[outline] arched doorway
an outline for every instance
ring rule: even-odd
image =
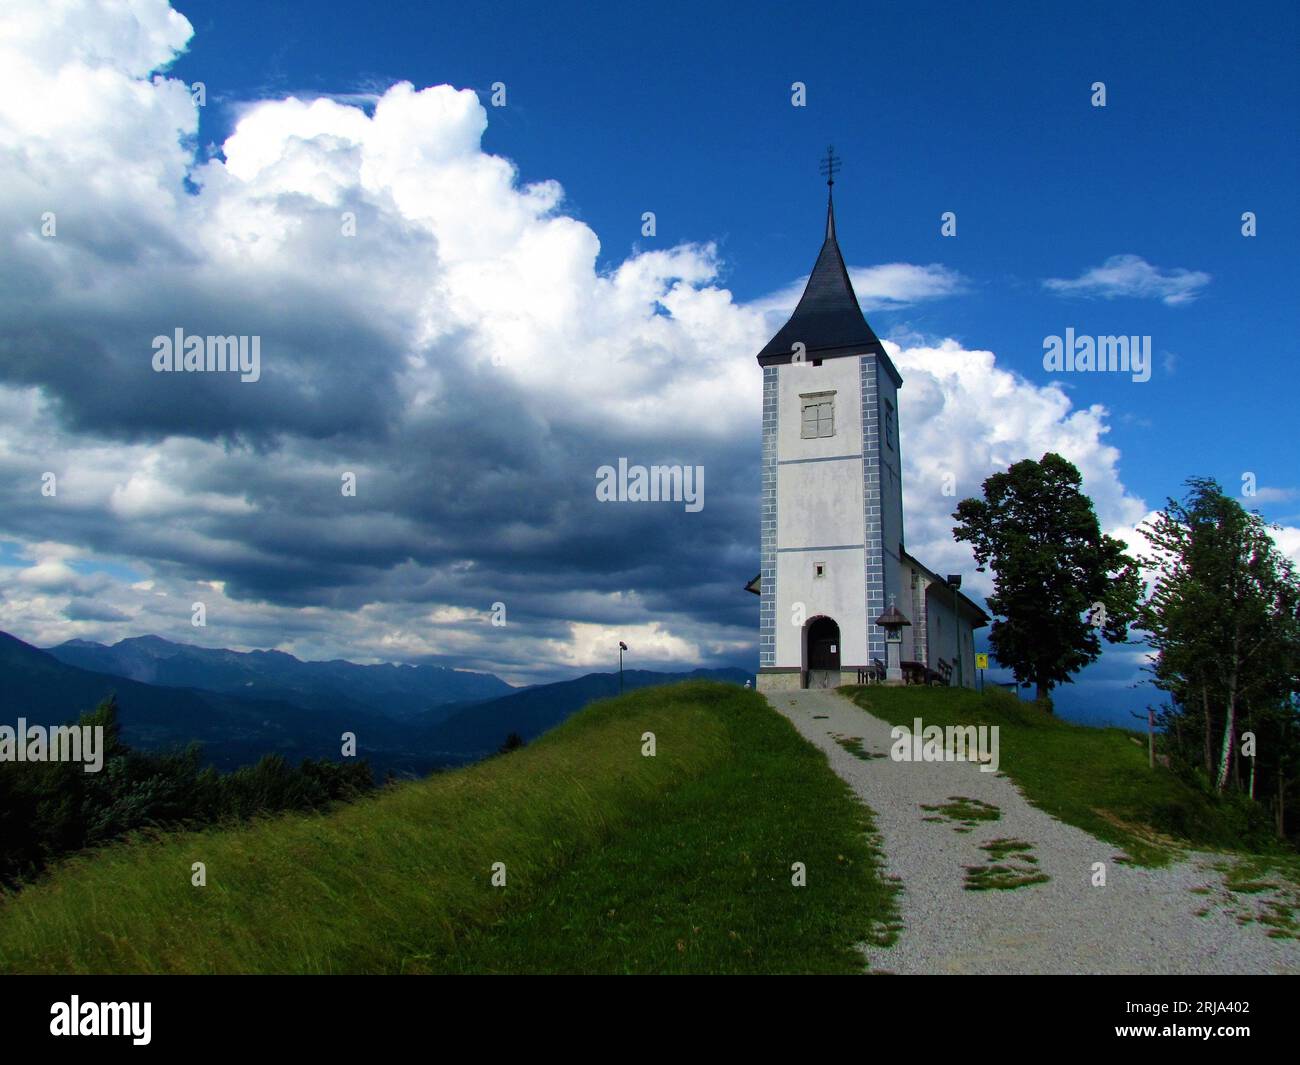
[[[838,625],[831,617],[817,616],[808,621],[805,627],[805,657],[807,672],[807,687],[837,687],[840,680],[840,633]]]

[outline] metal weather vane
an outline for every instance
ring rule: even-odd
[[[826,157],[820,163],[819,168],[822,175],[826,177],[828,186],[833,186],[835,173],[840,169],[842,164],[840,158],[834,154],[833,146],[828,145]]]

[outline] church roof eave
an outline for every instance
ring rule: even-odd
[[[806,351],[807,361],[870,354],[874,354],[893,382],[896,388],[901,388],[903,383],[901,375],[893,363],[883,345],[878,340],[868,345],[852,345],[816,348],[809,346]],[[789,350],[782,351],[778,350],[769,352],[770,343],[758,357],[759,366],[763,367],[788,364],[793,361],[793,352]]]

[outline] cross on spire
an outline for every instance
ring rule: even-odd
[[[833,146],[828,146],[826,156],[820,163],[820,171],[827,179],[828,186],[833,186],[835,173],[839,170],[842,164],[840,158],[835,156]]]

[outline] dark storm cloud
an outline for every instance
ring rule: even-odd
[[[91,600],[80,598],[74,598],[64,609],[64,614],[69,620],[80,621],[120,622],[129,620],[129,615],[110,606]]]

